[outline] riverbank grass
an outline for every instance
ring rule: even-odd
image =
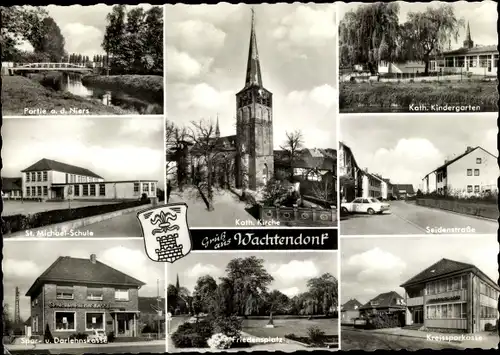
[[[2,112],[3,116],[31,115],[61,115],[84,114],[89,115],[112,114],[130,114],[134,112],[111,106],[107,106],[97,100],[90,100],[73,95],[67,92],[63,92],[47,89],[39,83],[22,76],[2,76]]]
[[[399,107],[403,111],[409,111],[410,104],[441,105],[464,105],[479,106],[483,112],[498,111],[497,101],[498,103],[497,81],[488,82],[467,80],[454,82],[443,81],[439,82],[396,82],[392,83],[382,82],[352,83],[348,82],[340,83],[339,100],[339,107],[341,112],[365,112],[369,107],[381,112],[391,111],[395,107]]]
[[[164,96],[164,80],[163,76],[151,75],[112,75],[108,76],[102,75],[87,75],[82,78],[82,83],[85,85],[96,86],[109,89],[110,90],[117,89],[121,91],[135,95],[142,95],[144,99],[157,103],[162,104]]]

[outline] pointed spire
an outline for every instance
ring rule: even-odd
[[[176,282],[176,290],[179,291],[180,287],[179,277],[177,273]]]
[[[215,130],[215,134],[218,139],[220,136],[219,121],[219,117],[217,112],[216,126]]]
[[[467,22],[467,26],[466,39],[467,41],[471,41],[470,27],[469,22]]]
[[[474,43],[471,38],[470,27],[469,21],[468,23],[467,21],[466,36],[466,37],[463,43],[463,47],[470,49],[474,47]]]
[[[245,83],[245,87],[256,85],[257,86],[262,87],[262,82],[259,57],[257,46],[257,41],[255,31],[255,15],[253,7],[252,10],[252,16],[251,29],[249,50],[247,68],[246,78]]]

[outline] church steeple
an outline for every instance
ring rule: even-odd
[[[255,31],[255,15],[253,7],[252,10],[252,15],[251,28],[249,50],[247,68],[245,84],[245,87],[256,86],[262,87],[262,80],[261,73],[260,64],[257,46],[257,41]]]
[[[177,273],[176,282],[176,290],[179,291],[180,287],[179,277]]]
[[[470,26],[468,21],[467,25],[466,34],[466,38],[463,43],[463,45],[464,47],[469,49],[474,47],[474,43],[471,38],[470,30]]]
[[[220,138],[219,120],[218,114],[217,113],[216,125],[215,132],[216,138]]]

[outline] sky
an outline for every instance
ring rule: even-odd
[[[65,48],[68,53],[80,53],[91,58],[97,54],[106,54],[101,46],[104,37],[105,29],[107,24],[106,17],[112,10],[112,5],[98,4],[97,5],[87,6],[77,5],[65,6],[49,5],[45,7],[50,17],[52,17],[59,27],[65,39]],[[148,4],[134,5],[127,5],[127,10],[139,6],[147,10],[152,6]],[[28,43],[23,43],[20,48],[27,50],[31,50],[34,48]]]
[[[20,295],[20,315],[25,321],[30,315],[30,299],[25,294],[38,277],[60,256],[65,256],[88,259],[92,253],[96,255],[97,260],[145,283],[139,290],[139,297],[156,297],[158,293],[157,288],[157,280],[160,280],[160,295],[164,295],[165,285],[165,264],[153,262],[146,256],[143,239],[114,239],[104,240],[64,240],[46,239],[42,241],[5,241],[3,252],[4,257],[3,262],[4,302],[9,305],[9,310],[13,316],[15,300],[15,286],[19,287]]]
[[[270,252],[260,253],[256,252],[250,253],[246,252],[228,253],[192,253],[185,258],[179,260],[167,267],[167,283],[175,285],[177,273],[179,277],[180,287],[186,287],[189,291],[193,292],[197,279],[206,275],[210,275],[218,282],[220,277],[224,276],[227,264],[234,258],[243,258],[253,256],[264,260],[264,265],[267,271],[274,277],[274,281],[270,284],[270,289],[276,289],[291,297],[308,290],[306,284],[309,279],[320,276],[325,273],[329,273],[338,279],[337,252]]]
[[[468,145],[474,147],[479,146],[498,157],[497,144],[497,113],[467,114],[439,114],[397,114],[369,116],[363,115],[342,115],[340,123],[341,141],[351,148],[357,163],[361,169],[368,168],[369,172],[378,173],[395,183],[406,184],[413,184],[415,189],[419,188],[423,177],[443,164],[445,159],[450,159],[465,152]]]
[[[460,236],[432,238],[423,237],[371,238],[362,238],[350,237],[341,239],[341,300],[342,304],[353,298],[364,304],[381,293],[395,291],[404,297],[404,289],[399,286],[443,258],[475,265],[494,281],[498,281],[498,266],[497,262],[498,248],[498,243],[494,235],[486,236]]]
[[[21,176],[21,171],[44,158],[55,160],[61,162],[86,168],[101,176],[108,181],[148,179],[159,181],[159,187],[164,186],[164,132],[163,116],[103,117],[94,118],[78,116],[36,117],[3,119],[2,134],[3,139],[2,154],[3,165],[2,176],[9,177]]]
[[[497,24],[497,3],[493,1],[480,1],[474,2],[458,1],[449,3],[454,7],[456,18],[463,18],[466,23],[469,22],[470,24],[471,37],[475,44],[482,45],[495,45],[498,43]],[[406,22],[408,12],[424,12],[428,6],[435,7],[445,3],[443,2],[434,1],[431,3],[411,3],[398,1],[400,7],[399,18],[401,23]],[[361,5],[361,3],[340,3],[339,1],[337,10],[338,12],[338,19],[341,20],[346,12],[352,9],[355,9]],[[466,34],[466,28],[463,28],[460,32],[457,43],[452,38],[451,49],[457,49],[462,47]]]
[[[336,148],[336,108],[337,104],[336,43],[335,5],[331,4],[297,4],[254,5],[257,43],[264,87],[273,93],[274,145],[275,149],[284,144],[286,131],[302,130],[304,138],[304,146],[310,148]],[[222,136],[235,134],[236,95],[244,86],[249,45],[251,21],[251,7],[245,4],[234,5],[225,4],[192,6],[184,5],[167,5],[166,16],[167,107],[170,120],[181,126],[202,119],[215,121],[218,114]]]

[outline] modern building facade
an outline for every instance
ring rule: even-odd
[[[499,175],[499,171],[497,161],[497,157],[482,148],[478,146],[476,147],[467,147],[466,151],[453,159],[445,161],[445,163],[426,175],[423,179],[422,187],[424,193],[431,193],[446,194],[450,193],[468,196],[479,195],[483,193],[490,193],[498,191],[497,180]]]
[[[353,324],[355,319],[357,319],[360,315],[360,310],[359,310],[362,305],[358,300],[354,299],[350,299],[350,300],[345,303],[345,304],[341,306],[341,323],[344,324]]]
[[[401,285],[405,290],[405,301],[408,308],[406,312],[406,325],[422,325],[429,329],[444,329],[453,331],[473,333],[488,330],[487,324],[496,327],[498,319],[498,299],[500,288],[495,282],[474,265],[451,260],[443,258]]]
[[[139,317],[138,298],[138,291],[144,283],[96,260],[96,255],[92,254],[89,259],[83,259],[68,257],[60,257],[43,273],[37,278],[26,294],[31,299],[31,334],[36,335],[43,335],[47,326],[54,337],[67,338],[76,333],[85,333],[89,334],[94,330],[103,330],[108,334],[113,332],[115,336],[136,337],[141,333],[138,324]]]
[[[43,158],[34,164],[23,170],[22,182],[23,198],[28,199],[55,200],[64,200],[68,199],[81,200],[132,200],[139,199],[144,194],[149,198],[156,197],[157,180],[138,180],[116,181],[107,181],[102,177],[87,169]]]

